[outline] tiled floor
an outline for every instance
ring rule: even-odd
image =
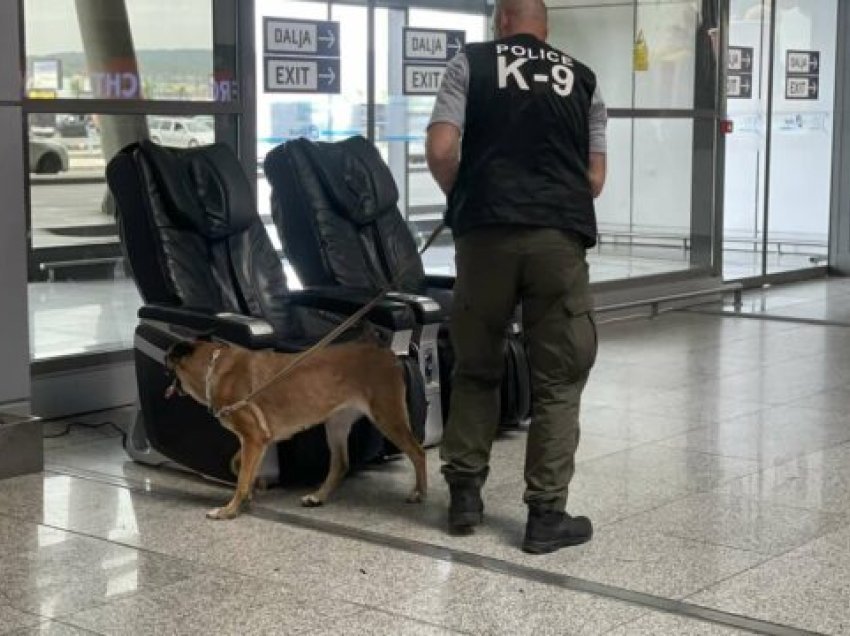
[[[493,475],[486,489],[487,523],[474,537],[453,538],[444,534],[446,496],[435,451],[429,455],[432,492],[428,502],[415,508],[402,503],[413,475],[405,461],[354,474],[325,509],[302,510],[297,503],[302,492],[275,490],[259,493],[254,514],[221,524],[205,520],[204,510],[228,497],[227,489],[178,472],[146,468],[127,461],[114,428],[73,427],[69,435],[46,440],[48,471],[0,483],[0,634],[518,634],[741,634],[727,625],[659,611],[651,599],[666,599],[752,619],[814,632],[850,635],[850,326],[677,312],[654,320],[602,325],[600,361],[586,395],[582,441],[569,509],[592,516],[598,530],[591,544],[543,557],[527,556],[518,549],[524,523],[521,474],[524,434],[507,434],[493,449]],[[745,312],[850,323],[850,281],[833,279],[748,295]],[[89,426],[108,418],[124,428],[134,415],[130,409],[84,419]],[[63,432],[64,424],[54,423],[49,432]]]

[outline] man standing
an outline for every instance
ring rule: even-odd
[[[523,550],[540,554],[589,541],[593,531],[589,518],[568,516],[565,510],[579,436],[580,398],[596,358],[597,336],[593,320],[586,250],[597,242],[594,198],[601,194],[606,172],[606,112],[591,70],[548,44],[548,12],[542,0],[498,0],[494,18],[496,41],[469,45],[448,67],[428,130],[427,152],[429,168],[449,200],[447,219],[456,239],[457,282],[452,318],[452,335],[456,358],[451,409],[441,451],[443,472],[450,489],[449,530],[466,535],[484,520],[481,490],[489,471],[489,456],[499,422],[499,397],[506,329],[520,304],[532,375],[533,417],[527,440],[525,475],[529,513]]]

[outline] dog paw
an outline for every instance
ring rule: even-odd
[[[313,494],[302,497],[301,502],[303,507],[314,508],[323,506],[324,501],[314,494]]]
[[[417,490],[418,491],[414,491],[407,497],[406,502],[412,504],[420,504],[424,502],[426,498],[424,494]]]
[[[207,518],[213,520],[229,520],[234,518],[238,516],[238,512],[231,510],[226,507],[216,508],[207,512],[206,515]]]

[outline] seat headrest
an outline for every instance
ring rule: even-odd
[[[234,152],[223,143],[189,150],[177,150],[161,147],[149,141],[142,141],[139,146],[141,153],[150,165],[168,208],[166,212],[173,222],[179,226],[189,228],[212,240],[223,239],[246,230],[256,221],[258,214],[253,202],[253,193],[240,163]]]
[[[286,145],[305,154],[316,171],[336,207],[336,211],[360,226],[372,223],[383,215],[394,210],[398,202],[399,193],[391,172],[376,147],[360,135],[337,143],[317,143],[302,139],[292,141]]]
[[[350,188],[355,189],[366,188],[372,195],[378,216],[392,209],[398,204],[399,194],[396,183],[389,168],[374,145],[362,136],[355,136],[344,141],[339,144],[345,151],[346,160],[345,169],[345,179]]]

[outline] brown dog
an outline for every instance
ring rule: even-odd
[[[416,485],[407,501],[414,503],[422,502],[427,492],[426,454],[411,432],[407,411],[403,373],[394,354],[373,344],[356,343],[332,346],[313,354],[289,374],[254,398],[243,408],[219,418],[222,425],[236,434],[241,444],[237,490],[227,506],[210,511],[207,516],[214,519],[232,519],[240,513],[243,503],[250,501],[257,472],[267,447],[324,422],[330,451],[330,468],[323,485],[314,493],[301,498],[306,507],[321,506],[338,486],[349,469],[348,438],[352,425],[363,416],[368,417],[386,438],[409,457],[415,467]],[[291,363],[294,355],[253,351],[221,343],[200,341],[177,343],[166,355],[166,367],[177,376],[173,389],[181,390],[214,412],[238,402]]]

